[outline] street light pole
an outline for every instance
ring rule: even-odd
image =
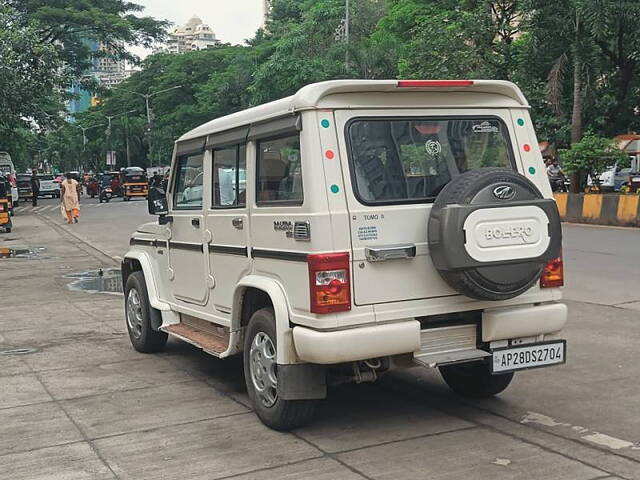
[[[345,27],[345,37],[347,49],[345,55],[345,66],[348,71],[349,65],[349,46],[350,24],[350,5],[349,0],[346,0],[346,4]]]
[[[137,95],[145,99],[146,112],[147,120],[147,131],[148,137],[149,155],[151,158],[152,143],[151,112],[150,103],[150,99],[155,96],[163,93],[177,89],[182,88],[182,85],[175,86],[155,92],[143,94],[132,90],[122,89],[120,90],[127,92]],[[151,159],[151,166],[153,166],[153,162]]]

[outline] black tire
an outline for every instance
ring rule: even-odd
[[[91,194],[91,197],[92,199],[95,198],[95,194]]]
[[[106,203],[109,203],[110,199],[111,198],[106,198],[105,202],[106,200]]]
[[[439,367],[440,372],[444,380],[452,390],[462,396],[476,398],[487,398],[498,394],[505,390],[513,379],[514,372],[496,375],[491,375],[488,363],[482,362],[474,362],[472,363],[451,365]]]
[[[130,199],[131,198],[125,195],[123,198],[124,201],[129,201]]]
[[[150,316],[150,309],[152,308],[149,304],[147,288],[143,273],[137,270],[128,277],[125,287],[125,318],[130,340],[134,348],[141,353],[152,353],[162,351],[166,345],[168,334],[164,332],[153,330],[151,325]],[[130,309],[130,295],[135,295],[131,291],[135,291],[140,307],[138,312],[141,318],[140,320],[134,319],[129,320],[131,314]]]
[[[250,353],[252,344],[256,336],[261,333],[266,334],[277,350],[275,320],[275,316],[272,308],[264,308],[253,313],[246,329],[244,343],[243,361],[245,378],[248,394],[257,415],[264,424],[273,429],[280,431],[288,431],[301,426],[311,421],[314,416],[318,402],[314,400],[283,400],[276,394],[276,401],[270,407],[264,404],[252,378]],[[274,372],[277,379],[277,364]]]
[[[103,199],[101,198],[99,198],[99,203],[103,203]]]

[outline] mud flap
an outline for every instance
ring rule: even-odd
[[[303,364],[283,365],[279,364],[277,367],[277,390],[278,396],[284,400],[302,400],[323,399],[327,397],[326,378],[326,367],[322,365],[312,364]]]

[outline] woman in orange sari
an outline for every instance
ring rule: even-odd
[[[74,179],[72,177],[71,173],[67,173],[66,178],[61,184],[61,192],[62,202],[67,218],[67,224],[77,223],[80,215],[79,192],[80,187],[78,182]]]

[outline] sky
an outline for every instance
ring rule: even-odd
[[[167,20],[175,24],[172,28],[183,24],[196,13],[206,24],[212,28],[217,38],[224,43],[241,44],[246,38],[251,38],[261,24],[263,16],[263,0],[131,0],[146,8],[140,15],[144,15]],[[132,47],[131,51],[143,57],[147,54],[143,49]]]

